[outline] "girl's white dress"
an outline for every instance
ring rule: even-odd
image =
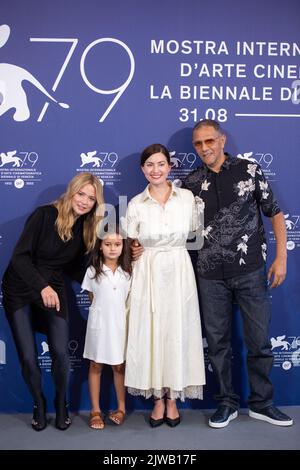
[[[125,359],[126,337],[126,300],[128,296],[131,281],[129,275],[119,266],[114,274],[106,265],[103,265],[103,274],[97,279],[94,278],[95,271],[93,267],[88,267],[82,284],[82,288],[93,293],[93,301],[89,311],[83,357],[94,361],[94,362],[114,365],[123,363]]]
[[[196,229],[199,224],[199,219],[193,194],[188,190],[178,188],[172,184],[172,193],[164,207],[151,197],[148,188],[131,200],[127,209],[125,228],[130,238],[137,238],[144,248],[143,255],[134,263],[129,308],[128,337],[126,359],[125,382],[129,392],[134,395],[142,395],[147,398],[153,395],[161,398],[169,388],[172,398],[203,398],[202,387],[205,382],[205,371],[199,307],[194,271],[186,246],[189,231]]]

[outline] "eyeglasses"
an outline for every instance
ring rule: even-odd
[[[203,141],[201,141],[197,140],[193,142],[193,145],[196,147],[200,147],[201,149],[204,145],[210,147],[214,146],[216,142],[221,136],[219,136],[215,138],[210,138]]]

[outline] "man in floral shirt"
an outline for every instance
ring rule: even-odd
[[[270,320],[270,309],[268,295],[268,280],[272,288],[277,287],[284,281],[286,273],[286,230],[284,217],[270,187],[257,163],[247,159],[233,158],[224,152],[226,137],[219,124],[212,120],[202,120],[193,129],[193,145],[203,164],[189,175],[185,181],[185,187],[193,192],[204,211],[204,224],[203,231],[204,245],[198,254],[197,266],[202,310],[207,336],[209,358],[217,381],[219,392],[216,398],[219,405],[217,410],[209,420],[209,426],[216,428],[226,427],[238,414],[239,398],[234,392],[232,384],[231,359],[231,330],[233,302],[237,302],[243,318],[245,342],[248,350],[247,366],[250,385],[249,416],[280,426],[288,426],[293,424],[293,420],[276,408],[273,404],[273,388],[269,375],[273,362],[273,358],[268,332]],[[276,257],[266,275],[266,242],[261,212],[271,220],[276,240]]]

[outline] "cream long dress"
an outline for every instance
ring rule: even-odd
[[[144,252],[134,264],[131,295],[129,301],[129,326],[126,361],[125,384],[128,388],[128,392],[134,395],[141,395],[147,398],[151,396],[161,397],[170,390],[171,398],[180,398],[183,402],[185,398],[203,398],[202,387],[205,383],[205,372],[199,306],[195,277],[190,257],[186,248],[186,241],[189,231],[196,229],[197,213],[193,194],[188,190],[178,188],[172,184],[172,191],[170,197],[164,207],[151,197],[148,187],[143,192],[132,199],[129,204],[126,218],[127,226],[127,233],[130,238],[137,238],[144,248]]]

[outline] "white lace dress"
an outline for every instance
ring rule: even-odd
[[[205,383],[205,371],[199,307],[195,277],[190,257],[186,248],[186,241],[189,231],[196,229],[198,218],[193,194],[188,190],[177,188],[173,185],[171,195],[164,207],[152,198],[147,187],[144,192],[133,198],[129,203],[126,220],[128,237],[139,239],[145,250],[142,255],[134,264],[131,294],[129,300],[129,325],[126,362],[125,384],[128,388],[128,392],[134,395],[141,395],[147,398],[153,395],[160,398],[169,390],[172,398],[180,398],[183,402],[185,398],[203,398],[202,387]]]

